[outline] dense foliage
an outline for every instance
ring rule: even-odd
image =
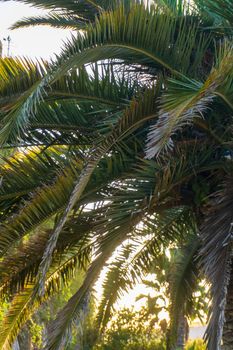
[[[72,330],[86,314],[93,287],[104,268],[108,268],[96,321],[100,335],[114,311],[114,305],[122,293],[143,278],[159,260],[162,252],[172,246],[178,248],[180,257],[174,264],[171,282],[170,329],[168,347],[178,346],[183,321],[192,314],[195,292],[203,275],[210,284],[211,304],[206,338],[208,350],[218,350],[222,340],[226,349],[231,349],[233,340],[230,335],[232,319],[230,312],[232,281],[232,242],[233,202],[232,123],[233,95],[232,6],[229,0],[196,0],[191,3],[180,0],[151,1],[151,6],[137,0],[86,0],[18,0],[50,11],[46,17],[21,20],[15,27],[39,24],[73,28],[76,32],[53,62],[34,61],[24,58],[5,58],[0,61],[0,145],[4,155],[0,168],[0,298],[10,304],[0,327],[0,349],[8,350],[21,329],[34,312],[76,274],[86,268],[84,281],[49,326],[45,349],[50,350],[60,349],[69,341]],[[10,148],[10,156],[4,152]]]
[[[129,309],[123,309],[115,314],[114,320],[112,321],[110,326],[107,330],[102,341],[101,340],[97,346],[96,344],[95,350],[112,350],[116,349],[135,350],[161,350],[165,349],[165,345],[164,336],[160,329],[153,329],[147,324],[143,322],[143,314],[140,312],[136,312]]]

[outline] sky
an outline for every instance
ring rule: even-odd
[[[0,2],[0,39],[3,44],[3,54],[7,55],[7,42],[2,39],[6,38],[9,34],[11,38],[10,51],[10,55],[16,56],[17,55],[32,57],[40,57],[48,59],[53,56],[54,53],[59,53],[61,47],[66,38],[70,36],[70,31],[62,29],[52,29],[51,27],[43,26],[32,28],[32,27],[14,30],[9,30],[9,27],[16,21],[25,17],[39,15],[43,14],[44,11],[33,8],[28,5],[26,5],[12,1]]]

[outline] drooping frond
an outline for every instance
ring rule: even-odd
[[[233,12],[231,0],[195,0],[194,2],[196,3],[198,10],[200,10],[207,14],[210,18],[214,19],[214,26],[222,28],[226,27],[227,30],[231,32],[232,28],[233,20]],[[227,31],[226,34],[228,35]]]
[[[15,152],[11,157],[5,158],[3,157],[0,169],[1,184],[0,193],[1,222],[3,221],[4,215],[8,215],[15,210],[14,204],[19,202],[23,198],[29,197],[32,192],[45,183],[43,177],[46,176],[47,183],[51,183],[58,170],[69,164],[69,151],[65,149],[53,148],[51,147],[49,151],[43,151],[39,148],[36,147],[24,152]]]
[[[123,140],[128,135],[138,128],[154,116],[155,90],[151,88],[151,90],[146,91],[139,101],[133,101],[125,111],[122,117],[113,129],[105,139],[91,149],[89,159],[86,160],[86,164],[74,184],[72,192],[68,203],[63,213],[54,230],[54,232],[51,236],[45,251],[39,271],[39,282],[41,290],[43,290],[43,285],[45,276],[50,264],[50,260],[53,252],[56,246],[56,243],[60,233],[67,219],[70,212],[83,193],[95,169],[99,163],[102,157],[106,156],[117,143]]]
[[[52,295],[61,289],[61,287],[69,282],[71,277],[72,277],[77,265],[77,261],[75,257],[70,257],[61,263],[59,267],[54,269],[49,275],[46,280],[45,293],[42,299],[37,295],[35,298],[34,289],[34,283],[29,281],[21,293],[15,295],[11,303],[7,312],[4,317],[0,327],[0,348],[6,350],[12,349],[12,345],[21,328],[37,308]]]
[[[146,181],[143,182],[144,187],[142,187],[142,180],[136,185],[132,178],[132,184],[127,183],[122,189],[122,183],[118,191],[116,185],[113,187],[114,191],[112,196],[106,197],[110,203],[106,205],[105,214],[98,215],[98,219],[95,226],[95,237],[99,236],[96,242],[99,249],[96,255],[99,256],[93,263],[88,273],[86,281],[75,297],[73,297],[69,304],[60,314],[52,327],[52,338],[50,338],[48,348],[55,349],[62,342],[66,339],[67,334],[72,326],[73,320],[77,318],[79,314],[80,306],[82,309],[82,304],[85,299],[85,295],[89,294],[92,287],[104,265],[116,247],[120,245],[123,241],[127,239],[127,235],[131,233],[135,226],[140,222],[146,211],[151,209],[152,201],[150,198],[151,194],[151,184]],[[129,197],[128,191],[129,186],[132,187],[132,191]],[[146,193],[148,198],[144,198]]]
[[[78,320],[82,307],[94,284],[97,280],[100,273],[108,260],[112,255],[116,248],[122,244],[126,240],[127,236],[141,220],[144,214],[149,208],[146,198],[142,198],[137,207],[128,212],[124,212],[122,221],[122,218],[120,227],[119,224],[118,210],[121,208],[122,202],[118,203],[112,203],[110,207],[114,210],[115,214],[112,218],[112,223],[105,217],[97,226],[97,231],[101,232],[101,237],[98,241],[98,249],[96,254],[97,256],[90,266],[88,270],[82,286],[75,295],[71,298],[67,304],[59,313],[54,322],[52,322],[49,332],[49,338],[45,349],[52,350],[59,349],[59,346],[63,345],[67,342],[69,333],[70,333],[73,322]],[[126,203],[131,209],[133,203]]]
[[[177,17],[174,18],[168,15],[159,13],[152,8],[145,8],[144,5],[136,5],[131,7],[130,12],[125,12],[122,7],[114,12],[105,13],[91,26],[87,26],[86,30],[83,36],[79,35],[66,46],[59,60],[58,73],[66,71],[73,66],[78,67],[83,59],[83,64],[86,63],[109,58],[127,59],[128,62],[141,64],[150,66],[161,70],[165,69],[175,74],[184,73],[189,69],[190,60],[194,58],[193,64],[193,68],[198,66],[201,62],[207,46],[209,42],[209,38],[198,33],[198,27],[195,21],[190,23],[184,18]],[[196,51],[195,57],[192,57],[194,47]],[[178,29],[178,35],[175,35],[175,29]]]
[[[40,231],[30,238],[28,242],[22,244],[5,256],[0,263],[0,295],[1,299],[7,299],[16,293],[19,293],[24,290],[28,283],[35,281],[38,270],[47,242],[52,231],[51,229],[42,228]],[[63,230],[57,244],[57,248],[52,260],[52,266],[60,265],[62,258],[71,255],[71,256],[75,255],[76,263],[80,268],[85,268],[88,262],[90,261],[93,248],[93,239],[91,231],[93,227],[93,218],[82,213],[70,218]]]
[[[106,59],[116,59],[127,60],[127,63],[135,63],[148,66],[160,72],[168,71],[172,74],[180,76],[188,71],[192,59],[192,70],[200,65],[209,42],[209,40],[204,34],[200,34],[198,26],[195,22],[191,23],[182,17],[174,18],[168,15],[162,15],[152,9],[146,8],[142,5],[133,5],[129,11],[125,11],[123,7],[115,11],[104,13],[97,19],[93,25],[88,25],[84,33],[78,33],[65,47],[61,55],[48,71],[44,79],[38,82],[21,97],[20,101],[5,118],[4,128],[1,131],[0,136],[2,143],[6,142],[7,137],[13,133],[17,138],[24,132],[27,127],[29,119],[35,114],[36,107],[46,94],[47,87],[52,84],[66,74],[71,69],[79,68],[88,63]]]
[[[28,233],[34,230],[47,220],[64,208],[69,197],[69,193],[77,176],[77,172],[82,168],[83,155],[75,150],[66,151],[62,148],[55,148],[45,152],[38,149],[30,152],[21,157],[17,156],[17,161],[9,159],[6,166],[2,166],[2,176],[3,176],[1,193],[2,197],[1,205],[2,213],[1,232],[0,244],[3,252],[17,243]],[[93,174],[83,198],[80,203],[84,205],[90,202],[100,202],[109,196],[109,190],[114,192],[114,187],[108,187],[115,179],[125,175],[129,171],[136,159],[136,153],[143,148],[133,140],[127,146],[125,145],[120,147],[120,151],[112,152],[112,155],[102,159]],[[18,174],[21,165],[22,178],[22,182],[18,180]],[[44,178],[46,170],[51,173]],[[37,177],[40,173],[43,181]],[[4,222],[4,214],[7,218],[7,222]],[[11,212],[7,211],[10,206]],[[18,205],[13,206],[13,202]],[[105,176],[101,176],[104,172]]]
[[[83,29],[85,26],[87,21],[83,18],[76,16],[62,14],[58,14],[54,13],[56,14],[50,14],[42,16],[30,17],[23,18],[20,20],[14,23],[11,27],[11,29],[23,28],[31,26],[35,26],[44,25],[59,28],[77,30]]]
[[[40,188],[31,195],[31,200],[27,201],[18,213],[14,215],[14,214],[5,222],[1,222],[0,243],[2,255],[10,246],[35,227],[35,224],[38,225],[62,209],[67,202],[70,194],[69,188],[72,189],[72,181],[77,176],[78,164],[77,164],[75,169],[69,166],[66,170],[64,169],[55,183],[49,186],[45,185],[41,188]]]
[[[187,317],[192,315],[193,308],[194,302],[194,294],[197,289],[198,284],[200,277],[198,262],[197,257],[200,246],[200,241],[198,236],[194,234],[189,237],[187,242],[184,246],[180,248],[175,252],[175,256],[171,260],[171,266],[169,274],[170,310],[169,309],[170,319],[170,331],[169,335],[170,345],[174,346],[177,338],[177,333],[179,322],[180,317],[185,316]]]
[[[90,0],[77,0],[79,1],[71,0],[57,0],[59,1],[53,0],[46,1],[44,0],[17,0],[15,1],[19,2],[33,6],[34,6],[41,9],[46,10],[58,12],[68,13],[87,20],[93,20],[96,14],[100,11],[101,11],[101,8],[98,3],[102,1]],[[7,0],[1,0],[4,1],[9,1]]]
[[[143,225],[142,229],[138,228],[138,235],[144,234],[146,237],[141,247],[136,254],[133,259],[133,264],[140,269],[144,269],[146,271],[150,271],[151,265],[153,261],[160,251],[161,247],[167,247],[172,242],[178,241],[177,243],[181,242],[186,239],[195,228],[195,219],[189,207],[176,207],[167,210],[163,210],[161,214],[156,214],[153,216],[145,216],[142,221]]]
[[[2,120],[2,114],[12,109],[12,101],[17,100],[19,104],[20,98],[25,99],[26,92],[34,86],[35,87],[42,78],[46,72],[47,65],[46,62],[41,61],[33,62],[32,60],[25,58],[0,58],[0,101],[1,113],[0,115]]]
[[[151,158],[159,154],[161,151],[170,149],[173,145],[172,137],[177,133],[177,131],[193,123],[194,118],[205,118],[206,113],[217,96],[220,96],[225,103],[227,99],[221,91],[227,90],[229,94],[229,89],[232,84],[232,73],[233,69],[232,62],[232,48],[230,44],[226,44],[219,52],[219,56],[216,60],[216,67],[212,69],[204,84],[188,78],[184,80],[177,80],[171,79],[168,85],[168,91],[164,94],[162,98],[160,114],[157,122],[152,126],[148,136],[147,153],[147,157]]]
[[[136,244],[135,246],[133,242],[125,246],[119,251],[117,252],[117,256],[113,258],[113,262],[109,263],[108,270],[106,275],[102,284],[103,293],[102,296],[101,301],[98,306],[98,313],[96,319],[97,326],[100,330],[101,333],[105,328],[111,317],[114,310],[114,305],[124,293],[131,289],[135,284],[136,282],[140,281],[141,277],[132,267],[130,263],[132,258],[130,255],[132,255],[136,249]]]
[[[209,313],[209,322],[206,333],[206,338],[209,350],[221,348],[220,347],[224,322],[224,312],[231,269],[232,253],[232,234],[233,210],[232,176],[212,198],[206,219],[201,229],[202,248],[200,253],[204,270],[207,280],[211,285],[211,289],[210,289],[212,301]]]
[[[11,27],[11,29],[15,29],[24,27],[40,25],[48,25],[53,27],[73,29],[74,30],[84,29],[85,25],[89,22],[94,21],[96,16],[97,15],[104,11],[114,10],[123,4],[125,8],[129,8],[133,3],[140,3],[140,0],[90,0],[68,1],[67,2],[63,1],[56,2],[54,1],[44,2],[46,1],[22,0],[15,0],[27,4],[31,4],[45,10],[49,10],[49,14],[42,16],[38,16],[34,17],[24,18],[14,23]],[[1,0],[4,1],[9,1],[7,0]]]
[[[190,218],[185,209],[180,208],[168,210],[160,216],[154,217],[149,216],[142,219],[141,228],[136,228],[131,243],[129,243],[117,252],[117,256],[113,257],[113,261],[109,263],[108,270],[102,285],[103,293],[100,305],[98,307],[97,323],[101,331],[103,331],[114,310],[114,304],[117,302],[124,292],[128,292],[137,282],[141,281],[150,270],[153,265],[161,259],[161,249],[168,247],[170,243],[174,241],[176,236],[178,241],[181,235],[188,236],[189,226]]]
[[[127,73],[122,75],[116,73],[111,66],[102,66],[94,65],[87,68],[81,67],[78,71],[74,70],[54,83],[51,88],[44,91],[43,96],[44,101],[33,107],[33,113],[29,113],[25,121],[26,115],[18,118],[15,113],[27,99],[28,95],[35,85],[40,84],[41,79],[45,72],[42,66],[26,60],[10,59],[5,59],[1,60],[0,75],[1,80],[0,89],[1,124],[5,125],[1,129],[2,135],[7,143],[20,145],[20,139],[15,137],[15,132],[8,134],[6,127],[14,124],[15,131],[20,129],[24,131],[21,137],[24,146],[30,143],[32,136],[34,139],[33,144],[43,144],[43,136],[46,141],[53,132],[55,137],[61,140],[61,126],[67,124],[73,127],[74,132],[83,135],[85,127],[88,127],[87,133],[96,132],[97,120],[109,118],[109,123],[114,123],[113,117],[117,118],[117,114],[138,91],[138,84],[132,81]],[[13,114],[17,117],[15,121],[11,118]],[[95,124],[89,120],[96,118]]]

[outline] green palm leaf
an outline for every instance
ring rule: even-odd
[[[39,232],[34,234],[27,242],[18,246],[17,248],[5,255],[0,264],[0,291],[1,299],[8,298],[16,293],[20,293],[27,285],[29,281],[35,281],[41,259],[48,240],[52,230],[47,228],[42,227]],[[84,268],[90,260],[93,247],[94,246],[92,234],[93,222],[89,215],[83,215],[83,213],[74,216],[68,221],[62,232],[57,244],[57,249],[52,259],[52,266],[60,265],[62,259],[70,254],[75,256],[76,263],[80,268]]]
[[[40,289],[43,290],[44,279],[50,264],[51,256],[56,246],[56,243],[60,233],[67,219],[70,212],[76,203],[80,198],[88,183],[95,169],[103,156],[109,153],[113,146],[123,139],[148,120],[154,117],[154,107],[155,91],[153,90],[146,91],[140,102],[133,101],[111,133],[105,138],[105,140],[98,145],[93,147],[90,153],[89,159],[87,159],[86,164],[79,177],[75,182],[68,204],[54,230],[54,232],[49,241],[44,254],[39,272],[39,279]]]
[[[21,328],[29,318],[36,309],[53,294],[60,290],[63,284],[67,284],[71,277],[72,277],[76,267],[76,261],[75,257],[71,257],[65,261],[57,268],[52,271],[46,280],[46,292],[43,298],[34,295],[34,282],[28,282],[24,289],[21,293],[15,295],[7,312],[3,319],[2,323],[0,327],[0,348],[6,350],[10,350],[13,343]]]
[[[229,105],[227,97],[220,93],[227,86],[229,91],[229,83],[232,84],[232,46],[227,44],[219,51],[215,68],[213,68],[205,82],[201,83],[187,78],[181,81],[177,80],[170,80],[168,87],[168,92],[163,95],[160,114],[158,120],[154,126],[152,126],[148,136],[147,157],[151,158],[157,155],[162,151],[171,148],[173,144],[171,137],[179,130],[192,123],[195,118],[204,118],[206,112],[213,102],[213,101],[218,95]]]
[[[146,273],[150,272],[151,268],[161,257],[161,247],[165,248],[169,246],[170,242],[174,242],[176,236],[178,241],[180,238],[178,231],[182,231],[185,238],[188,234],[188,227],[189,221],[192,222],[187,214],[187,211],[179,208],[166,211],[163,215],[156,217],[148,216],[142,220],[143,225],[142,229],[135,229],[135,234],[132,238],[132,242],[122,247],[121,249],[111,263],[109,263],[108,270],[102,285],[103,293],[101,301],[98,307],[98,312],[96,322],[102,332],[104,330],[114,310],[114,305],[120,298],[124,292],[126,292],[145,277]]]
[[[84,34],[77,34],[77,38],[73,39],[66,47],[57,62],[48,73],[44,79],[40,80],[29,90],[23,96],[18,103],[4,119],[4,127],[1,131],[0,136],[3,144],[11,134],[21,136],[27,127],[29,119],[35,114],[36,106],[43,98],[46,88],[64,75],[71,69],[76,69],[88,63],[111,58],[127,59],[131,56],[131,62],[149,66],[154,68],[160,71],[167,70],[176,75],[180,76],[188,70],[191,58],[193,68],[199,66],[209,42],[209,39],[199,33],[197,24],[193,23],[187,23],[185,19],[177,18],[172,18],[166,14],[162,15],[141,5],[134,5],[129,12],[124,10],[122,7],[114,12],[105,13],[100,16],[93,25],[87,26]],[[174,35],[177,28],[179,35]],[[192,56],[195,50],[195,57]]]
[[[231,31],[231,29],[233,22],[233,14],[232,5],[230,0],[205,0],[207,1],[199,0],[195,0],[195,2],[198,7],[198,9],[208,14],[209,17],[214,19],[216,23],[213,23],[216,25],[221,27],[222,26],[227,26],[227,29]]]
[[[207,341],[208,349],[216,349],[220,347],[224,322],[224,312],[226,303],[227,293],[231,269],[232,257],[232,218],[232,179],[231,177],[222,185],[222,189],[219,190],[212,199],[212,206],[210,206],[207,214],[206,219],[201,228],[202,249],[200,253],[204,270],[207,280],[211,285],[210,289],[212,302],[209,312],[209,318],[210,318],[205,337]]]
[[[44,97],[46,102],[41,103],[34,109],[34,113],[30,117],[30,129],[35,131],[35,128],[45,130],[47,125],[51,136],[50,120],[56,131],[56,125],[53,120],[57,118],[56,123],[61,124],[59,118],[66,119],[68,124],[69,119],[75,130],[79,127],[78,123],[81,122],[81,126],[91,125],[85,116],[88,114],[94,118],[94,111],[99,119],[102,110],[102,119],[109,115],[117,115],[118,111],[122,110],[138,89],[137,84],[126,74],[120,75],[114,72],[110,66],[105,67],[96,65],[88,68],[89,74],[86,68],[82,67],[77,71],[70,72],[59,80],[53,86],[53,90],[44,91]],[[4,59],[0,68],[0,76],[3,80],[2,87],[0,85],[0,102],[2,111],[1,122],[3,125],[2,132],[6,137],[6,141],[15,144],[14,134],[9,140],[9,136],[4,130],[14,121],[10,118],[22,105],[29,95],[32,90],[34,85],[40,84],[41,78],[44,73],[43,66],[39,64],[29,63],[25,60]],[[26,124],[21,128],[25,131],[21,138],[29,142],[31,135],[28,136],[28,127]],[[41,144],[42,133],[39,131],[34,136],[34,143]],[[73,113],[77,114],[77,120],[73,125],[71,121]],[[60,132],[61,126],[59,124],[58,130]],[[60,110],[61,103],[64,108]],[[47,105],[47,100],[50,101]],[[19,143],[19,138],[16,142]],[[93,125],[93,132],[95,128]]]
[[[81,170],[83,166],[83,161],[79,154],[75,152],[67,155],[67,161],[62,152],[56,155],[56,149],[51,161],[47,159],[45,151],[37,160],[37,153],[32,163],[30,153],[18,163],[10,162],[3,174],[2,199],[2,211],[5,206],[5,214],[8,214],[6,223],[2,217],[0,237],[0,244],[1,250],[6,252],[13,244],[18,242],[27,234],[31,232],[63,209],[66,205],[73,187],[73,183],[77,177],[77,172]],[[92,178],[81,200],[80,205],[85,205],[91,201],[102,202],[109,193],[108,185],[117,177],[121,176],[130,169],[134,160],[134,155],[137,149],[133,149],[121,150],[121,153],[115,153],[111,156],[101,160],[98,167],[93,174]],[[43,182],[42,186],[37,176],[40,170],[44,173],[50,167],[51,173],[49,178]],[[12,201],[16,201],[17,205],[11,216],[7,209],[12,203]],[[57,162],[54,165],[54,171],[58,168],[59,171],[54,181],[54,174],[52,170],[52,160]],[[19,167],[21,163],[22,169],[22,184],[18,179]],[[45,167],[40,168],[40,158]],[[43,157],[45,157],[45,163],[43,163]],[[106,174],[102,178],[102,172]],[[5,200],[10,197],[8,202]],[[25,196],[27,200],[25,203]]]
[[[170,339],[170,345],[174,346],[177,338],[177,334],[179,322],[180,317],[185,316],[191,316],[192,312],[193,302],[193,297],[194,293],[197,289],[198,283],[200,278],[200,274],[197,257],[200,246],[200,240],[196,235],[192,235],[185,244],[184,246],[179,249],[171,263],[172,264],[170,274],[170,308],[169,312],[170,316],[170,330],[169,335]]]
[[[40,16],[23,18],[15,23],[11,26],[11,29],[23,28],[27,27],[32,26],[44,25],[53,27],[66,29],[66,28],[74,30],[79,30],[84,28],[86,24],[87,20],[84,18],[76,16],[59,14],[53,13],[55,14],[49,14],[44,16]]]
[[[121,218],[121,224],[119,227],[119,214],[117,209],[122,208],[122,201],[111,205],[117,214],[115,218],[113,215],[111,223],[106,217],[97,227],[97,230],[101,232],[101,238],[98,243],[98,248],[96,254],[97,258],[93,261],[88,270],[85,278],[83,284],[77,292],[69,301],[65,307],[59,313],[56,319],[51,325],[49,332],[50,336],[45,349],[51,350],[56,349],[67,341],[67,336],[70,332],[73,322],[78,320],[83,304],[88,296],[102,269],[117,247],[126,239],[128,234],[133,231],[135,227],[141,220],[144,214],[148,209],[150,202],[146,205],[145,202],[146,198],[144,198],[138,203],[138,207],[134,209],[134,212],[128,212],[124,211]],[[133,203],[126,204],[131,208]]]

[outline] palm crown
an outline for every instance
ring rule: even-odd
[[[50,337],[46,349],[58,349],[66,337],[72,325],[85,307],[88,296],[101,271],[117,247],[121,246],[121,254],[127,257],[127,282],[118,274],[124,288],[141,276],[154,260],[161,247],[176,242],[183,245],[190,233],[195,234],[201,245],[199,252],[206,278],[211,282],[213,299],[207,336],[209,349],[219,349],[224,321],[224,309],[231,272],[232,174],[232,86],[233,69],[232,62],[231,23],[233,15],[229,1],[196,0],[195,4],[189,5],[182,1],[159,1],[150,6],[136,1],[59,1],[21,0],[52,11],[47,17],[21,20],[14,27],[36,24],[45,24],[80,29],[65,46],[61,54],[52,62],[32,62],[27,59],[2,58],[0,65],[0,111],[1,121],[0,140],[2,149],[16,150],[13,154],[4,158],[2,163],[0,251],[2,259],[0,266],[2,299],[8,294],[14,296],[1,333],[0,342],[3,349],[10,348],[14,337],[31,312],[59,287],[61,280],[65,280],[76,267],[83,268],[90,262],[83,284],[51,326]],[[104,321],[119,292],[107,296],[108,306],[98,320]],[[131,247],[132,252],[126,252],[123,243],[128,238],[138,241],[140,248]]]

